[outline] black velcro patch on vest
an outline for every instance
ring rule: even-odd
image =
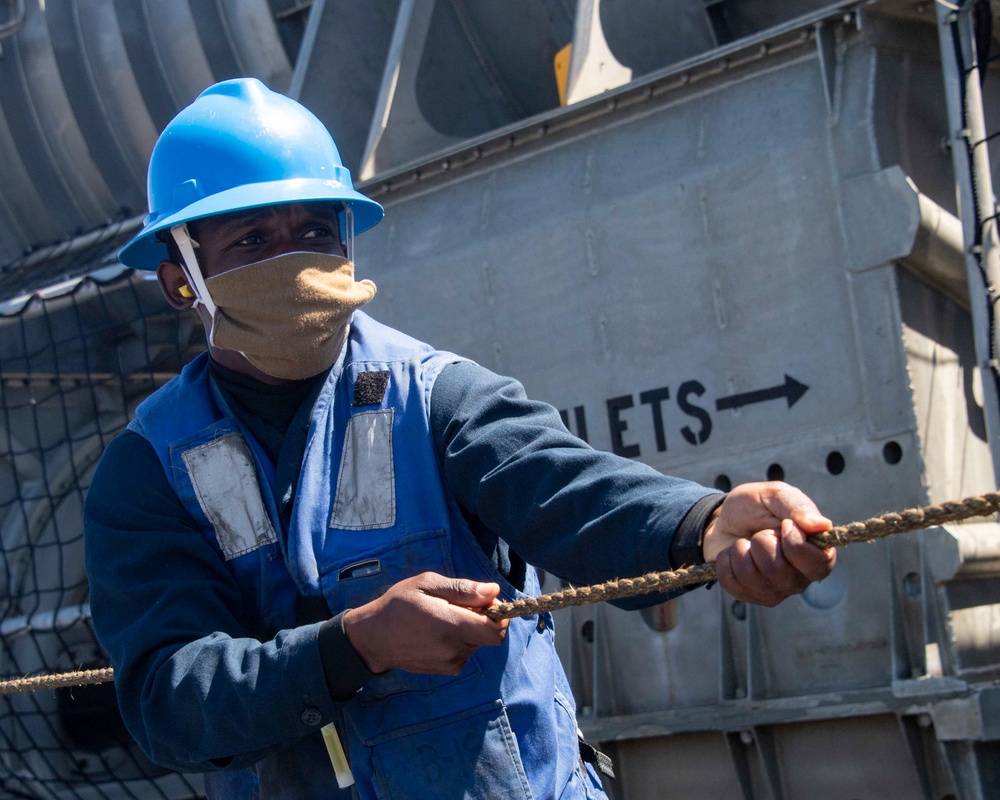
[[[358,374],[354,386],[353,406],[380,405],[384,399],[390,375],[389,371],[371,371]]]

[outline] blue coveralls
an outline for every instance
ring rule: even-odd
[[[500,583],[502,600],[524,596],[498,573],[443,485],[429,424],[430,393],[440,369],[461,359],[428,347],[357,312],[344,357],[333,367],[313,409],[297,492],[288,525],[275,490],[274,466],[234,415],[208,377],[207,357],[196,360],[175,380],[143,402],[130,428],[151,442],[179,499],[238,581],[246,603],[257,610],[256,629],[247,632],[262,641],[295,626],[296,595],[324,597],[331,615],[368,602],[394,583],[425,571]],[[503,646],[480,648],[457,677],[421,675],[394,670],[374,678],[340,708],[339,730],[348,747],[358,795],[363,798],[559,798],[604,797],[592,769],[580,762],[574,703],[554,647],[550,616],[513,620]],[[207,784],[213,797],[331,797],[336,791],[331,768],[318,733],[243,770],[208,773]],[[524,588],[525,594],[538,594],[537,575],[529,567]]]

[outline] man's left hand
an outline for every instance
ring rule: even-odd
[[[830,530],[832,524],[804,493],[784,482],[748,483],[735,487],[727,496],[706,529],[703,539],[703,551],[706,561],[715,562],[719,584],[736,599],[766,606],[775,606],[791,595],[800,593],[812,582],[822,580],[831,572],[836,562],[836,549],[823,550],[807,542],[808,535]]]

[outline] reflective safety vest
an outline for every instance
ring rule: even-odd
[[[174,382],[141,405],[131,428],[151,441],[177,495],[238,582],[248,614],[247,635],[264,640],[294,625],[297,596],[323,596],[331,616],[370,601],[391,585],[425,571],[500,584],[502,601],[526,596],[501,576],[471,531],[455,501],[445,489],[430,427],[430,395],[438,373],[459,357],[438,351],[356,312],[344,356],[331,371],[312,411],[294,504],[285,515],[275,494],[275,469],[260,446],[236,418],[209,376],[207,355],[193,361]],[[592,769],[581,765],[574,703],[554,646],[550,615],[512,620],[503,646],[478,648],[460,675],[436,676],[392,670],[376,677],[342,705],[338,729],[347,746],[357,794],[363,799],[444,800],[451,798],[604,798]],[[206,782],[212,797],[329,798],[339,791],[319,733],[264,758],[248,770],[209,772]],[[538,594],[537,573],[528,568],[523,592]]]

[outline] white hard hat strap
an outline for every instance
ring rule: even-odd
[[[182,223],[171,228],[171,233],[182,257],[182,265],[196,297],[196,303],[201,302],[214,320],[216,306],[211,297],[201,271],[194,249],[198,244],[190,237],[186,224]]]
[[[354,240],[355,236],[354,225],[354,216],[351,204],[350,202],[344,202],[344,214],[345,230],[343,236],[346,246],[346,256],[349,261],[354,263]]]

